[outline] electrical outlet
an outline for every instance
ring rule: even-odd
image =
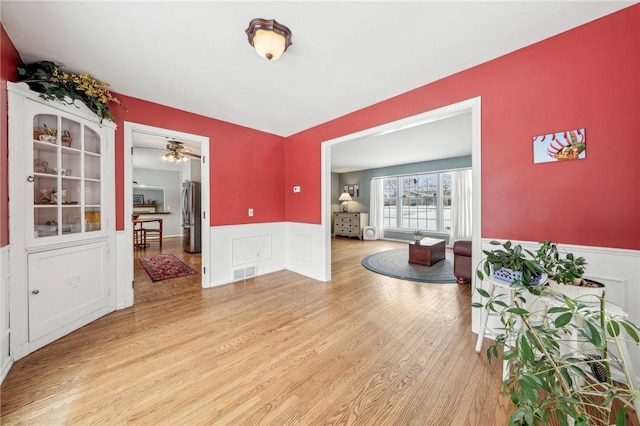
[[[254,211],[251,207],[249,210],[248,208],[248,215],[249,217],[253,217],[254,215]]]

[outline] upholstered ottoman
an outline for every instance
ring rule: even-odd
[[[470,282],[472,275],[472,263],[471,258],[472,254],[471,245],[471,241],[460,240],[455,242],[453,247],[454,259],[454,275],[456,276],[458,284],[462,284]]]

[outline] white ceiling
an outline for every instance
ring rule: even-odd
[[[373,1],[253,1],[109,1],[1,1],[1,22],[26,63],[49,59],[74,72],[85,72],[110,83],[112,91],[283,136],[288,136],[468,68],[634,4],[639,1]],[[257,17],[277,20],[291,29],[293,44],[278,61],[267,62],[253,51],[244,32],[250,20]]]
[[[411,163],[471,155],[471,113],[462,114],[398,131],[354,139],[332,146],[331,153],[331,164],[332,172],[343,173],[352,171],[385,167],[394,165]]]

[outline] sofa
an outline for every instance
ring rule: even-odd
[[[472,262],[471,258],[472,254],[471,245],[471,241],[461,240],[455,242],[453,246],[454,260],[454,274],[459,284],[470,283],[472,276]]]

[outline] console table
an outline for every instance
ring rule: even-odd
[[[430,238],[424,238],[419,242],[411,242],[409,245],[409,258],[408,263],[417,264],[424,266],[431,266],[436,263],[445,259],[445,240]]]

